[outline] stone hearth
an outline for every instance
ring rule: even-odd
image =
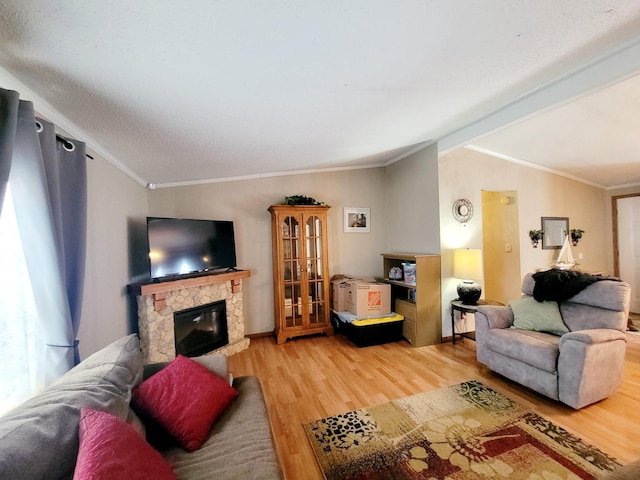
[[[145,363],[166,362],[175,358],[174,313],[175,312],[221,300],[226,300],[226,309],[229,343],[225,346],[210,352],[223,353],[228,356],[248,348],[250,341],[244,335],[244,322],[242,288],[242,279],[250,276],[249,271],[242,271],[210,275],[167,282],[154,283],[143,285],[138,284],[129,286],[130,293],[137,295],[139,335]]]

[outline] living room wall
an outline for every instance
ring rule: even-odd
[[[126,286],[137,272],[131,263],[130,246],[131,223],[133,219],[145,219],[147,212],[147,194],[145,188],[92,151],[93,160],[87,158],[88,174],[88,202],[87,255],[82,315],[78,338],[81,357],[85,358],[117,338],[130,333],[129,319],[129,306]]]
[[[243,283],[245,310],[246,334],[253,334],[273,331],[274,325],[272,271],[272,256],[270,214],[267,209],[270,205],[283,203],[286,195],[306,195],[332,206],[329,212],[329,269],[331,275],[340,274],[375,276],[381,274],[382,262],[380,255],[385,248],[387,206],[385,200],[385,172],[383,167],[332,172],[277,176],[253,179],[164,188],[149,191],[149,215],[154,216],[228,220],[234,221],[238,266],[251,271],[251,277]],[[371,233],[343,233],[343,207],[367,207],[371,209]]]
[[[610,196],[605,191],[555,175],[464,149],[438,156],[435,144],[386,167],[284,176],[147,190],[98,156],[89,162],[89,212],[87,265],[82,323],[79,334],[82,358],[130,331],[130,314],[126,286],[141,270],[135,259],[140,252],[130,250],[140,243],[135,237],[148,215],[235,220],[239,266],[251,270],[252,276],[245,283],[245,310],[247,314],[247,333],[261,333],[273,330],[270,214],[266,211],[269,205],[282,202],[286,195],[301,194],[311,196],[332,206],[329,212],[330,273],[377,276],[382,275],[380,254],[384,251],[442,253],[443,299],[443,336],[451,335],[447,304],[455,295],[456,280],[452,278],[452,248],[463,246],[481,248],[482,214],[479,208],[482,190],[517,190],[519,197],[521,272],[527,272],[550,265],[557,250],[532,249],[527,235],[528,229],[539,228],[540,216],[569,216],[571,225],[587,231],[580,245],[573,250],[575,256],[583,252],[582,267],[611,273]],[[343,207],[371,207],[371,233],[343,233]],[[476,207],[475,215],[467,227],[461,227],[451,216],[451,204],[458,198],[469,198]]]
[[[544,171],[507,161],[471,150],[462,148],[445,154],[440,154],[439,162],[440,218],[442,249],[443,301],[445,305],[457,296],[456,287],[459,280],[452,278],[453,264],[453,248],[482,248],[482,191],[517,191],[519,204],[520,270],[522,274],[549,267],[558,255],[559,250],[543,250],[540,245],[533,249],[527,232],[532,229],[540,229],[540,216],[569,217],[570,228],[582,228],[585,233],[579,245],[571,249],[581,269],[588,271],[600,271],[612,275],[612,261],[611,232],[608,196],[605,190]],[[451,210],[454,201],[459,198],[468,198],[474,206],[474,217],[464,227],[453,218]],[[443,310],[443,336],[451,336],[449,311]],[[585,258],[578,261],[579,253]],[[485,265],[485,271],[492,266]]]
[[[274,326],[270,213],[266,212],[269,205],[283,203],[285,196],[299,194],[309,196],[333,206],[329,211],[329,269],[331,275],[340,274],[364,276],[382,276],[382,259],[380,254],[386,251],[402,252],[439,253],[437,146],[432,145],[386,167],[284,176],[156,189],[149,191],[149,215],[174,217],[234,220],[239,268],[251,270],[251,277],[245,282],[244,293],[246,320],[246,333],[251,334],[273,331]],[[366,207],[371,209],[371,233],[344,233],[343,228],[343,207]]]
[[[247,334],[267,332],[273,330],[273,316],[270,215],[267,210],[269,205],[283,202],[286,195],[303,194],[333,206],[329,211],[329,265],[331,274],[343,273],[352,275],[381,276],[382,268],[381,252],[388,251],[437,252],[438,246],[437,176],[437,153],[435,145],[386,167],[267,177],[258,179],[203,184],[147,190],[94,152],[88,166],[89,197],[88,202],[88,249],[83,310],[79,336],[81,357],[85,357],[119,337],[131,331],[130,321],[135,313],[125,287],[141,273],[140,256],[145,254],[141,240],[146,216],[162,216],[235,220],[239,267],[251,270],[251,278],[245,281],[244,295],[247,318]],[[343,233],[343,207],[367,207],[371,209],[371,233]],[[397,194],[386,195],[389,184],[396,179],[400,186]],[[386,223],[392,210],[395,224],[391,227]],[[404,235],[395,235],[399,228],[403,229]]]
[[[438,155],[437,144],[434,143],[405,158],[386,167],[386,194],[389,214],[386,222],[387,242],[389,253],[423,253],[440,254],[440,220],[438,187]]]

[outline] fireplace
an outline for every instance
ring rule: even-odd
[[[174,312],[174,323],[175,353],[190,357],[199,356],[224,346],[228,344],[229,339],[228,335],[226,315],[226,301],[219,301],[180,311]]]
[[[185,311],[219,301],[225,301],[228,344],[212,351],[230,356],[249,347],[250,339],[245,337],[243,305],[242,280],[250,277],[250,272],[246,270],[236,271],[191,278],[187,278],[164,282],[147,282],[128,285],[129,294],[137,296],[138,310],[138,330],[145,363],[170,362],[175,356],[175,313]]]

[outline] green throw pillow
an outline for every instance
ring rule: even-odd
[[[538,302],[532,297],[528,297],[510,301],[509,305],[513,311],[514,317],[513,327],[523,329],[549,333],[559,336],[569,331],[561,316],[557,302],[553,301],[548,301]]]

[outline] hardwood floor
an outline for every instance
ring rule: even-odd
[[[539,395],[490,371],[475,360],[475,342],[468,340],[413,349],[407,341],[359,349],[341,335],[297,338],[279,346],[272,337],[252,338],[250,348],[229,358],[233,376],[254,375],[261,380],[280,459],[287,479],[323,479],[301,424],[317,419],[468,380],[478,380],[563,427],[625,463],[640,457],[640,334],[628,333],[625,380],[617,394],[601,402],[577,411]]]

